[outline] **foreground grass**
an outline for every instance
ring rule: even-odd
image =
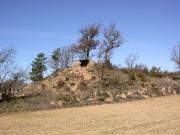
[[[105,135],[109,134],[116,135],[129,135],[133,134],[138,135],[142,134],[143,135],[180,135],[180,95],[177,96],[173,96],[161,97],[152,99],[137,101],[130,102],[119,104],[115,104],[103,105],[87,107],[73,108],[45,111],[30,112],[18,113],[9,114],[0,116],[0,135],[69,135],[67,134],[78,135],[80,134],[85,135]]]

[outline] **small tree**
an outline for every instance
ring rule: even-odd
[[[149,71],[146,65],[144,64],[136,64],[134,67],[135,70],[139,72],[143,72],[147,74]]]
[[[10,75],[9,74],[9,78],[4,81],[1,85],[1,89],[2,95],[1,101],[8,101],[15,97],[15,92],[16,92],[20,91],[18,89],[18,85],[21,84],[21,86],[26,79],[27,79],[25,71],[21,70],[21,71],[16,70],[18,71],[13,70],[15,71],[12,71]]]
[[[152,66],[152,69],[151,67],[149,74],[150,72],[150,76],[155,77],[162,77],[161,67],[160,69],[160,67]]]
[[[72,51],[70,50],[72,49],[67,48],[63,48],[62,51],[62,68],[64,68],[68,67],[73,63],[74,55]]]
[[[62,57],[61,48],[58,48],[54,50],[51,56],[50,60],[50,64],[51,68],[53,68],[56,72],[61,66],[61,61]]]
[[[138,60],[138,55],[136,54],[130,54],[125,60],[125,62],[129,69],[133,69],[137,60]]]
[[[69,48],[65,48],[61,49],[62,48],[58,48],[54,50],[52,54],[49,62],[51,67],[52,68],[56,71],[59,69],[68,67],[69,66],[72,64],[74,55],[73,54]]]
[[[105,47],[104,46],[105,50],[104,49],[105,57],[105,61],[109,59],[110,58],[110,54],[111,54],[113,49],[116,48],[117,48],[122,45],[122,44],[124,40],[121,35],[121,33],[117,29],[115,24],[111,24],[106,28],[104,30],[104,38],[103,43]]]
[[[39,53],[35,59],[32,64],[32,71],[30,72],[30,76],[31,80],[35,82],[39,81],[43,79],[43,72],[47,70],[46,66],[46,62],[47,58],[46,59],[45,54],[41,53]]]
[[[19,82],[23,82],[25,79],[25,72],[21,69],[22,70],[17,70],[17,67],[14,66],[15,56],[15,49],[13,47],[10,47],[0,50],[0,95],[0,101],[8,101],[15,96],[15,91],[17,90],[17,86]]]
[[[82,57],[86,59],[89,59],[90,55],[90,51],[94,49],[96,49],[96,48],[98,44],[98,40],[96,40],[97,35],[98,35],[100,30],[100,26],[95,24],[91,25],[90,25],[84,28],[80,29],[80,32],[81,36],[79,40],[77,46],[75,43],[72,47],[72,49],[74,52],[82,54]]]
[[[180,71],[180,42],[178,45],[173,47],[171,51],[171,60],[176,64],[179,71]]]

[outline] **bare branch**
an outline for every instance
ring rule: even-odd
[[[180,44],[178,44],[178,45],[173,47],[171,51],[171,59],[177,66],[177,67],[179,70],[180,72]]]

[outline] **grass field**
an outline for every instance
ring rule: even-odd
[[[152,99],[136,101],[118,104],[112,104],[95,106],[75,108],[61,109],[57,110],[16,113],[4,115],[0,115],[0,135],[70,135],[68,134],[77,135],[110,135],[108,134],[117,135],[132,135],[130,134],[139,135],[180,135],[180,95],[176,96],[172,96],[162,97]]]

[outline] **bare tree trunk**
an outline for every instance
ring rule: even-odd
[[[104,77],[105,64],[103,61],[102,67],[101,78],[102,80]]]

